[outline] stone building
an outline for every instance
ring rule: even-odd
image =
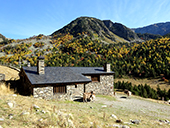
[[[20,73],[19,72],[21,82],[24,89],[35,97],[40,98],[50,99],[55,96],[61,97],[63,96],[68,97],[69,95],[74,96],[80,94],[80,96],[84,92],[88,92],[93,91],[97,94],[112,95],[114,90],[113,86],[114,82],[114,74],[115,73],[110,70],[110,64],[106,64],[103,69],[103,67],[45,67],[44,64],[44,57],[38,57],[37,66],[38,67],[22,67]]]
[[[0,73],[0,82],[6,81],[5,80],[5,74]]]

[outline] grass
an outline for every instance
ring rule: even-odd
[[[0,83],[0,95],[13,94],[14,94],[14,91],[10,89],[10,84],[6,85],[5,83]]]
[[[139,119],[143,122],[139,125],[128,125],[133,128],[137,127],[140,128],[146,127],[144,128],[155,127],[162,127],[166,128],[168,126],[166,125],[158,125],[160,124],[155,121],[155,118],[144,115],[140,115],[139,113],[134,112],[130,112],[127,110],[121,108],[115,109],[114,110],[112,106],[107,106],[106,108],[102,108],[103,104],[95,102],[93,103],[84,103],[72,101],[59,101],[49,100],[49,101],[42,99],[36,99],[32,97],[29,97],[18,95],[16,97],[11,95],[13,93],[8,93],[5,95],[1,95],[0,98],[0,118],[2,118],[5,120],[2,122],[0,122],[0,124],[3,128],[8,127],[18,128],[25,127],[40,127],[45,128],[52,127],[56,128],[65,127],[71,128],[73,126],[77,128],[88,128],[92,126],[95,127],[99,126],[103,128],[104,128],[110,125],[116,124],[115,119],[111,117],[111,113],[117,115],[119,119],[121,119],[126,122],[129,122],[129,119]],[[95,97],[99,97],[109,101],[115,101],[117,100],[113,97],[109,96],[98,95]],[[17,105],[13,108],[9,108],[8,104],[7,106],[7,101],[15,101]],[[36,111],[33,107],[33,105],[36,105],[40,107],[38,111]],[[9,119],[8,115],[13,113],[14,117],[11,119]],[[23,111],[31,113],[26,115],[22,115]],[[42,110],[46,112],[47,113],[42,113]]]
[[[19,79],[19,74],[18,76],[19,72],[15,70],[5,66],[0,66],[0,73],[5,74],[5,79],[6,81],[12,79],[16,79],[14,78]]]
[[[104,98],[110,101],[115,101],[116,100],[115,97],[106,95],[98,95],[95,97],[99,97]]]
[[[111,114],[115,114],[118,118],[123,120],[125,122],[129,122],[130,119],[138,119],[142,122],[138,125],[135,124],[131,125],[127,125],[133,128],[153,128],[151,127],[158,128],[167,128],[170,126],[166,124],[161,124],[157,121],[159,117],[153,116],[147,116],[147,112],[142,114],[140,113],[130,111],[127,109],[119,107],[120,108],[113,108],[114,104],[106,107],[107,108],[101,108],[104,104],[96,102],[92,103],[84,103],[72,101],[63,101],[49,100],[49,101],[42,99],[36,99],[32,97],[22,96],[21,95],[13,96],[15,92],[9,88],[9,86],[2,84],[0,87],[0,118],[4,118],[4,121],[0,121],[0,125],[4,128],[12,127],[13,128],[26,128],[31,127],[47,128],[52,127],[56,128],[65,127],[71,128],[71,126],[75,126],[77,128],[88,128],[92,126],[94,128],[99,126],[103,128],[107,127],[110,125],[117,124],[115,119],[111,117]],[[134,84],[143,84],[145,81],[149,86],[153,81],[143,80],[137,80],[133,81],[132,78],[124,79],[115,79],[115,81],[122,80],[128,80]],[[96,98],[101,98],[107,101],[116,101],[115,97],[103,95],[97,95]],[[8,101],[14,101],[17,105],[11,109],[7,104]],[[33,107],[34,104],[40,107],[39,111],[36,111]],[[9,120],[9,114],[13,114],[13,118]],[[28,112],[31,114],[22,115],[23,112]],[[157,112],[163,115],[167,113],[166,112]],[[147,99],[151,102],[154,100]],[[144,99],[139,97],[134,97],[136,98]],[[158,102],[155,99],[154,102]],[[41,112],[45,110],[45,113]],[[161,119],[164,120],[166,119]]]

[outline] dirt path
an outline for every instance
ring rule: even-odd
[[[114,101],[110,101],[106,99],[99,97],[96,98],[96,102],[98,102],[104,104],[108,106],[112,106],[114,108],[122,110],[129,111],[131,113],[137,113],[139,115],[144,115],[154,117],[161,118],[165,119],[170,120],[170,105],[163,103],[159,103],[152,101],[151,100],[138,97],[133,96],[130,98],[126,98],[126,95],[119,94],[118,93],[116,97],[115,95],[116,100]]]

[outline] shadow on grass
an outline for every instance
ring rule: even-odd
[[[11,87],[9,88],[15,91],[13,92],[20,94],[18,95],[29,96],[31,95],[30,91],[24,89],[24,88],[21,83],[19,79],[17,80],[14,79],[13,81],[12,79],[10,80],[5,81],[6,85],[9,85]]]
[[[126,96],[122,96],[119,98],[126,99],[128,98]]]
[[[83,98],[80,96],[75,96],[73,101],[78,102],[83,102]],[[89,98],[87,101],[88,102],[90,102]]]

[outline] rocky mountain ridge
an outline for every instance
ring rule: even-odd
[[[170,33],[170,22],[166,22],[162,23],[158,23],[150,25],[143,27],[131,29],[133,30],[137,33],[142,33],[140,34],[147,33],[154,34],[163,36],[164,35]]]
[[[73,36],[77,36],[80,33],[85,32],[89,34],[89,35],[93,37],[98,38],[107,42],[117,42],[115,43],[122,42],[132,42],[137,41],[142,42],[142,41],[137,35],[137,34],[130,29],[123,25],[119,23],[113,23],[112,21],[108,20],[102,20],[104,21],[95,18],[89,17],[79,17],[67,25],[51,34],[52,36],[59,33],[65,34],[69,33],[73,35]]]

